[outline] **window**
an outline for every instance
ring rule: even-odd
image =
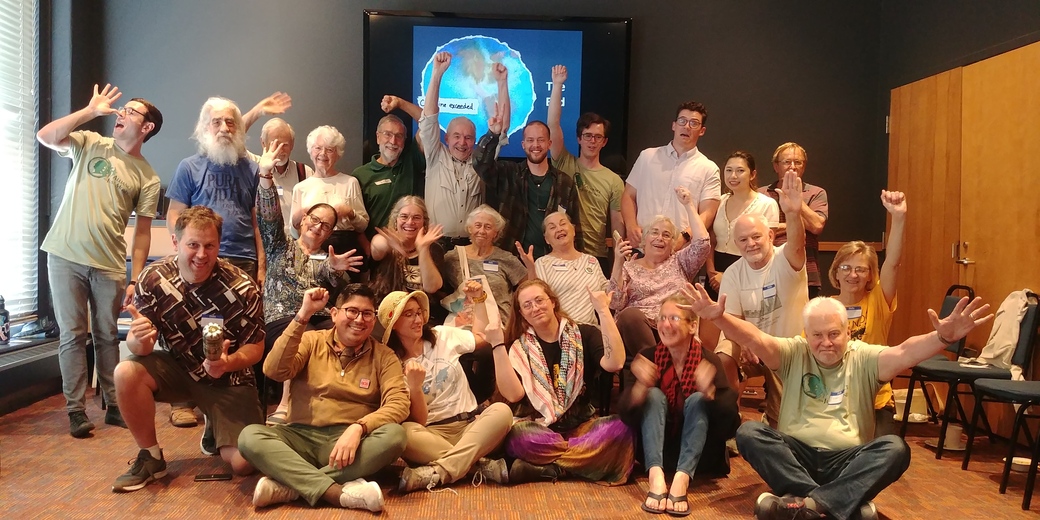
[[[4,163],[0,193],[0,291],[13,318],[35,313],[38,309],[38,288],[39,284],[38,261],[38,220],[39,188],[37,167],[38,149],[35,139],[37,120],[38,80],[38,8],[36,0],[0,0],[0,159]]]

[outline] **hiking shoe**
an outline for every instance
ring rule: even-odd
[[[132,465],[127,472],[116,479],[112,487],[114,492],[126,492],[135,491],[141,489],[151,481],[166,476],[167,472],[167,465],[161,453],[159,459],[154,458],[147,449],[141,449],[136,459],[127,463]]]
[[[181,407],[174,407],[171,409],[170,420],[171,424],[177,427],[192,427],[197,426],[198,422],[194,412],[193,408]]]
[[[272,479],[266,476],[260,478],[256,485],[252,500],[253,507],[264,507],[269,505],[290,502],[299,498],[299,493],[291,488]]]
[[[862,520],[877,520],[878,518],[877,509],[875,505],[872,501],[868,501],[860,507],[860,516]]]
[[[512,484],[518,484],[537,481],[550,480],[554,482],[562,476],[563,471],[558,465],[554,463],[544,466],[531,464],[521,459],[516,459],[509,471],[508,476],[508,481]]]
[[[400,480],[398,490],[401,494],[425,488],[429,490],[441,483],[439,474],[433,466],[427,465],[414,468],[406,467],[403,471]]]
[[[771,493],[766,492],[759,495],[755,505],[755,517],[759,520],[815,520],[823,517],[819,513],[806,507],[802,498],[791,496],[779,497]]]
[[[125,423],[117,406],[113,405],[109,405],[106,411],[104,422],[109,425],[117,426],[123,428],[128,428],[127,424]]]
[[[76,438],[86,438],[96,427],[89,419],[84,411],[77,411],[75,412],[69,412],[70,430],[70,435]]]
[[[374,482],[369,482],[362,479],[357,479],[343,485],[340,498],[341,507],[355,509],[366,509],[372,512],[380,512],[383,508],[384,501],[382,492],[379,486]]]
[[[486,480],[494,482],[500,485],[505,485],[509,483],[509,472],[508,467],[504,459],[494,459],[480,458],[474,466],[475,471],[473,479],[473,485],[478,487]]]
[[[216,442],[212,426],[208,420],[208,416],[204,415],[205,427],[200,442],[200,449],[203,454],[209,456],[216,456],[219,452]]]

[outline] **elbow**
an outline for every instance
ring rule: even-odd
[[[524,396],[524,394],[522,390],[514,392],[512,391],[508,392],[502,391],[502,395],[510,404],[514,404],[520,401]]]

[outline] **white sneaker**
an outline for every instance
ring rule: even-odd
[[[263,507],[274,504],[290,502],[300,497],[299,493],[287,486],[265,476],[260,478],[256,485],[252,501],[254,507]]]
[[[345,508],[358,509],[366,509],[372,512],[380,512],[383,508],[384,501],[382,491],[378,484],[360,479],[343,484],[340,500],[341,506]]]

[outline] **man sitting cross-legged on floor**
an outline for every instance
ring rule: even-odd
[[[692,311],[717,325],[727,336],[755,353],[769,369],[776,371],[785,387],[781,402],[778,430],[758,421],[746,422],[738,428],[736,438],[740,453],[779,497],[771,493],[760,494],[754,511],[758,519],[789,518],[877,518],[872,499],[905,472],[910,462],[910,449],[900,437],[888,434],[874,440],[875,418],[873,404],[878,388],[901,372],[934,355],[993,317],[979,299],[962,298],[950,315],[941,320],[933,310],[928,311],[935,332],[912,337],[892,348],[848,340],[848,319],[844,305],[832,298],[820,297],[811,300],[803,312],[805,337],[779,338],[761,332],[753,325],[725,312],[725,294],[717,304],[709,298],[702,285],[685,288],[692,301]]]
[[[405,385],[400,361],[391,349],[371,338],[376,318],[375,295],[369,287],[356,283],[345,287],[330,310],[334,325],[332,330],[304,332],[310,317],[328,304],[330,294],[323,288],[313,288],[306,292],[299,312],[277,341],[264,363],[264,374],[276,381],[291,380],[287,424],[270,426],[254,425],[244,429],[238,439],[243,456],[267,476],[260,479],[254,491],[253,506],[260,507],[294,500],[302,496],[312,506],[323,500],[333,505],[377,512],[383,509],[383,496],[378,484],[363,479],[395,461],[405,451],[406,433],[399,423],[408,416],[410,400]]]
[[[175,225],[173,239],[176,253],[143,269],[136,286],[135,304],[127,307],[133,318],[127,338],[127,345],[133,355],[116,367],[114,374],[116,392],[121,412],[140,450],[129,471],[115,480],[112,491],[123,492],[141,489],[150,481],[166,475],[166,464],[157,440],[155,425],[155,402],[195,401],[212,423],[216,448],[237,475],[253,473],[253,468],[240,454],[236,446],[239,433],[247,425],[263,421],[252,367],[262,357],[265,334],[262,307],[259,291],[253,279],[243,271],[224,260],[218,260],[222,218],[206,206],[195,206],[180,213]],[[206,357],[202,330],[211,324],[221,325],[223,332],[223,350],[218,359],[211,360]]]

